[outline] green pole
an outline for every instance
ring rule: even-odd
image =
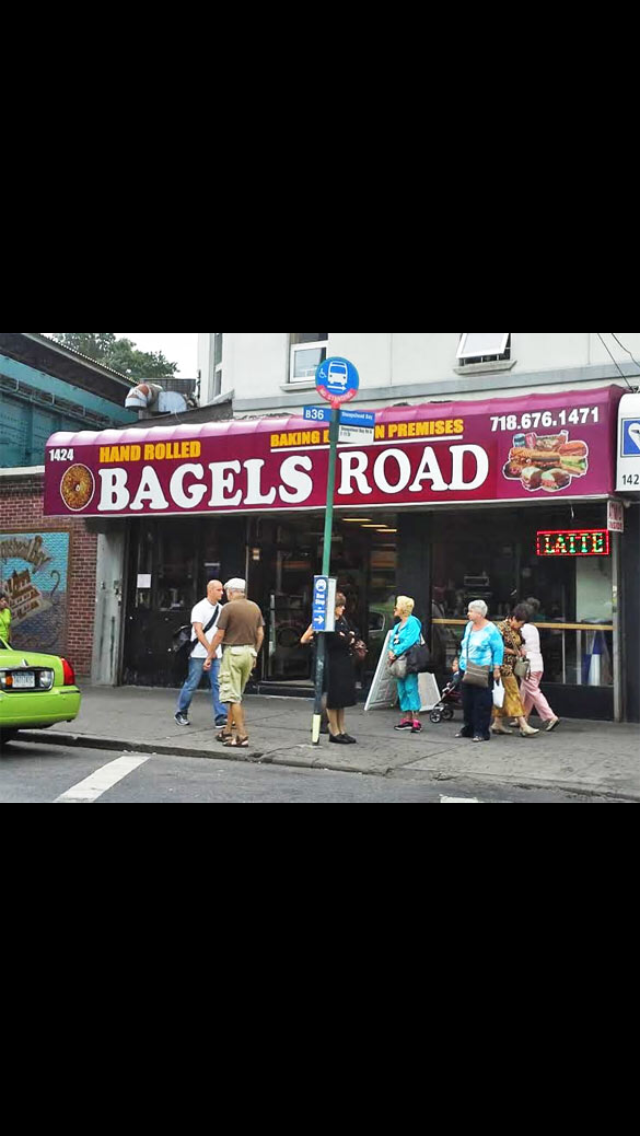
[[[330,428],[330,444],[324,538],[322,575],[330,576],[335,480],[340,412],[338,407],[334,407]],[[312,730],[312,742],[315,747],[319,745],[322,710],[322,700],[326,652],[325,633],[320,633],[317,639],[314,712]]]

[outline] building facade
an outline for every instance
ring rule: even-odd
[[[12,613],[12,642],[18,648],[68,655],[80,679],[89,679],[93,668],[95,614],[104,604],[104,595],[96,589],[98,542],[97,527],[74,515],[58,518],[47,517],[42,513],[46,440],[56,431],[88,432],[129,425],[138,418],[123,407],[132,382],[36,333],[0,333],[0,589],[7,593]],[[108,641],[102,647],[108,653]]]
[[[317,365],[327,356],[344,355],[359,367],[361,386],[357,407],[377,412],[374,444],[339,448],[332,569],[347,596],[350,616],[370,645],[370,654],[360,676],[365,690],[390,626],[396,594],[412,594],[443,676],[459,645],[468,600],[485,597],[493,618],[504,616],[517,600],[536,596],[546,665],[545,686],[557,713],[586,717],[638,719],[637,643],[639,550],[638,493],[615,494],[617,407],[628,383],[637,384],[637,368],[621,346],[640,356],[640,334],[548,333],[203,333],[200,338],[201,389],[209,407],[182,417],[179,425],[144,423],[107,438],[98,431],[83,450],[73,430],[54,435],[49,446],[53,453],[70,449],[87,471],[87,493],[73,505],[98,537],[98,595],[121,588],[122,619],[108,622],[109,653],[94,645],[94,681],[173,684],[171,637],[213,576],[244,575],[267,620],[267,643],[258,680],[270,689],[304,688],[310,677],[311,655],[298,642],[309,621],[312,581],[322,562],[327,450],[325,430],[310,430],[300,416],[304,405],[319,403],[313,379]],[[46,512],[52,517],[70,513],[61,488],[69,463],[50,461]],[[610,501],[621,504],[624,532],[609,531]]]

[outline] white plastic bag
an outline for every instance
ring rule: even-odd
[[[501,709],[503,708],[505,697],[505,691],[504,686],[501,681],[494,681],[493,692],[492,690],[493,703],[496,708]]]

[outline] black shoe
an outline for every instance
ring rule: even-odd
[[[357,744],[357,739],[356,739],[349,735],[345,733],[345,734],[341,735],[344,740],[345,741],[349,744]]]
[[[343,745],[346,744],[350,744],[346,739],[345,735],[330,735],[329,738],[330,743],[339,744]]]
[[[470,735],[464,730],[458,732],[455,736],[456,739],[469,739],[471,735]]]
[[[397,731],[406,731],[404,730],[410,731],[412,728],[412,721],[402,721],[393,728]]]
[[[185,713],[177,712],[174,716],[174,720],[179,726],[186,727],[190,725],[189,721]]]

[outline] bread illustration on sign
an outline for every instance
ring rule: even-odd
[[[525,439],[526,445],[514,445],[510,450],[508,459],[503,468],[503,476],[510,480],[519,480],[524,488],[531,493],[540,490],[548,492],[557,492],[568,487],[574,477],[584,477],[589,469],[589,446],[582,440],[569,441],[567,430],[557,435],[538,436],[534,434],[527,434]],[[516,440],[521,441],[521,434]]]

